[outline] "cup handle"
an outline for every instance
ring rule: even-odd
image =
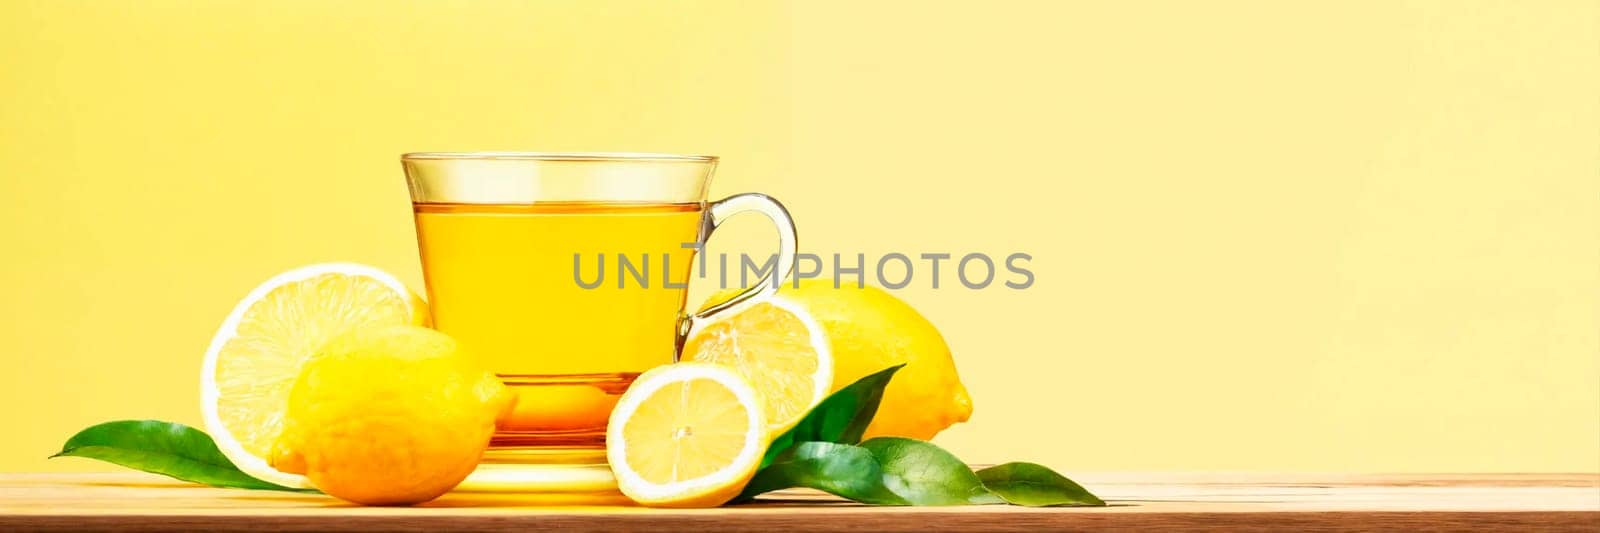
[[[681,355],[684,342],[695,325],[706,322],[718,315],[736,313],[769,297],[777,292],[779,286],[790,279],[794,270],[797,241],[797,234],[793,221],[785,207],[774,198],[758,193],[743,193],[710,203],[706,227],[702,237],[702,244],[726,220],[740,213],[755,212],[766,216],[777,229],[778,249],[775,267],[766,272],[755,285],[747,288],[729,299],[689,315],[680,322],[674,357],[675,361]]]

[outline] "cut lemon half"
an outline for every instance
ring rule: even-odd
[[[768,435],[776,435],[792,427],[829,393],[833,382],[834,364],[826,334],[805,308],[779,295],[751,306],[734,314],[696,326],[690,333],[683,349],[683,360],[712,363],[725,366],[744,376],[763,397]]]
[[[309,265],[277,275],[255,288],[233,309],[214,336],[204,360],[201,379],[202,411],[206,428],[224,454],[244,472],[263,480],[295,488],[311,487],[305,477],[273,469],[267,461],[282,430],[288,395],[304,363],[329,341],[357,328],[404,324],[427,325],[428,315],[424,301],[395,277],[373,267],[348,262]]]
[[[607,459],[623,494],[643,505],[667,507],[715,507],[735,497],[754,474],[767,445],[760,397],[746,379],[724,366],[689,362],[658,367],[642,374],[620,398],[607,426]]]

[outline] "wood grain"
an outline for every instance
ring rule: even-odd
[[[454,493],[424,506],[405,508],[368,508],[351,506],[324,496],[205,488],[140,473],[97,474],[0,474],[0,531],[48,530],[65,531],[115,530],[294,531],[368,530],[581,531],[685,530],[702,531],[1024,531],[1106,529],[1168,529],[1230,531],[1354,531],[1379,529],[1420,531],[1517,530],[1600,532],[1600,474],[1387,475],[1307,474],[1078,474],[1073,476],[1114,504],[1105,508],[1027,508],[1002,506],[923,508],[858,506],[816,492],[786,492],[760,504],[705,510],[658,510],[552,496]]]

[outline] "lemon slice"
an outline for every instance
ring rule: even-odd
[[[424,325],[429,321],[424,301],[396,278],[371,266],[347,263],[331,263],[306,266],[277,275],[255,288],[233,309],[214,336],[204,359],[201,381],[202,411],[206,428],[224,454],[244,472],[267,481],[295,488],[311,487],[306,477],[274,470],[267,461],[282,430],[288,395],[304,362],[328,341],[355,328],[403,324]]]
[[[713,363],[729,367],[746,378],[763,397],[768,435],[775,435],[792,427],[830,392],[833,380],[834,364],[829,344],[823,329],[805,308],[779,295],[736,313],[695,327],[686,341],[682,358],[686,360]]]
[[[620,398],[607,426],[607,459],[623,494],[643,505],[669,507],[715,507],[735,497],[754,474],[767,445],[761,400],[750,383],[731,369],[718,365],[688,362],[658,367],[642,374]]]

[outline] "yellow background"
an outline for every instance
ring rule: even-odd
[[[1031,252],[1037,283],[1029,290],[912,287],[899,292],[944,330],[977,406],[973,420],[938,439],[968,461],[1037,460],[1068,470],[1600,471],[1600,9],[1594,1],[1134,2],[97,2],[0,0],[0,428],[0,471],[105,468],[88,460],[44,460],[75,429],[114,418],[162,418],[198,424],[197,367],[210,335],[237,298],[271,274],[304,263],[348,259],[382,266],[421,287],[398,153],[421,150],[614,150],[710,153],[725,157],[713,194],[763,190],[790,205],[808,252]],[[762,250],[765,228],[744,222],[713,248]]]

